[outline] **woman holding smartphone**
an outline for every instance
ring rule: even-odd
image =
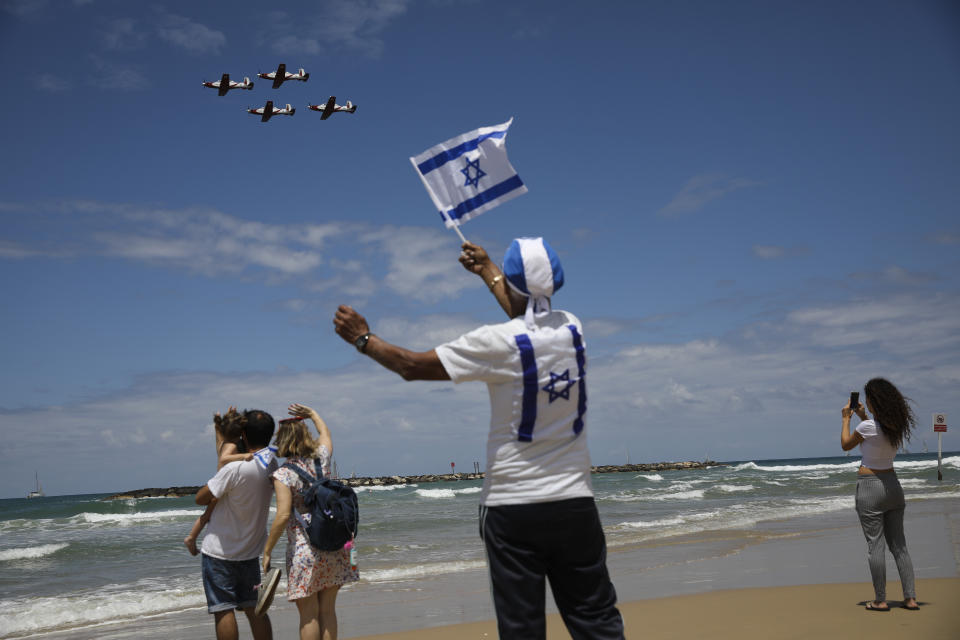
[[[885,596],[886,582],[885,545],[889,547],[897,566],[903,589],[903,609],[918,610],[915,591],[913,566],[907,549],[903,527],[905,503],[903,491],[893,467],[893,461],[904,440],[909,440],[910,432],[917,424],[907,400],[893,384],[882,378],[873,378],[865,385],[866,408],[874,417],[868,420],[863,404],[856,402],[854,395],[842,410],[841,446],[846,452],[860,445],[862,458],[858,473],[856,496],[856,508],[868,546],[868,559],[876,598],[865,606],[868,611],[890,611]],[[851,434],[849,421],[855,412],[862,420]]]

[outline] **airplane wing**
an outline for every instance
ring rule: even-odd
[[[273,80],[272,88],[276,89],[279,88],[286,78],[285,63],[280,63],[277,70],[276,74]]]
[[[221,96],[225,95],[229,89],[230,84],[229,77],[229,73],[224,73],[219,84],[218,95]]]
[[[261,122],[267,122],[272,116],[274,111],[273,108],[273,102],[268,100],[265,105],[261,120]]]
[[[321,120],[324,120],[330,117],[331,114],[334,113],[335,107],[335,96],[330,96],[324,108],[322,113]]]

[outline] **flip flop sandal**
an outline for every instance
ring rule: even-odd
[[[280,568],[270,568],[267,572],[261,584],[258,588],[258,599],[254,612],[257,617],[264,615],[272,603],[278,584],[281,573]]]

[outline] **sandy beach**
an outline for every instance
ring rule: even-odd
[[[707,637],[717,640],[767,639],[854,638],[868,637],[880,640],[909,637],[942,640],[955,640],[960,634],[960,577],[923,580],[919,586],[927,596],[921,599],[922,611],[909,611],[898,608],[899,601],[889,602],[894,608],[884,615],[862,611],[865,584],[835,584],[729,590],[624,603],[620,607],[625,623],[627,638],[655,638],[659,640],[684,640]],[[488,621],[362,637],[357,640],[483,640],[497,637],[496,622]],[[548,616],[547,637],[551,640],[570,639],[558,614]]]
[[[795,518],[762,523],[747,530],[714,531],[610,549],[609,564],[626,624],[627,638],[774,638],[851,637],[902,638],[905,634],[926,639],[960,638],[960,499],[917,500],[908,505],[906,526],[922,610],[915,612],[897,608],[902,596],[892,560],[888,557],[888,600],[894,608],[890,613],[865,612],[863,603],[872,598],[864,539],[852,510],[809,518]],[[407,640],[414,638],[497,638],[485,567],[453,575],[401,580],[386,585],[356,584],[344,590],[337,601],[341,639]],[[202,607],[74,632],[47,634],[43,637],[60,640],[137,638],[198,640],[213,637],[213,622]],[[270,612],[276,638],[297,638],[297,608],[286,600],[282,583]],[[548,638],[569,638],[548,596]],[[247,625],[241,623],[241,638],[251,638]]]

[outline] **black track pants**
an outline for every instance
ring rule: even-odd
[[[485,544],[490,571],[492,591],[501,640],[541,640],[546,637],[545,614],[545,579],[549,581],[556,604],[573,640],[619,640],[624,638],[622,618],[616,606],[616,592],[607,572],[605,539],[593,497],[550,502],[492,507],[480,506],[480,534]]]

